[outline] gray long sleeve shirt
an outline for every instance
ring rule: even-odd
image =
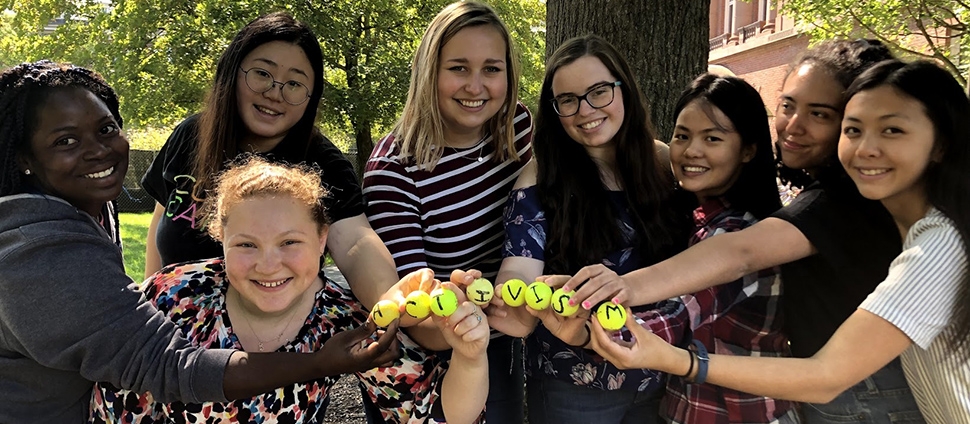
[[[108,238],[104,231],[90,216],[58,198],[31,194],[0,197],[0,423],[49,422],[85,422],[94,380],[139,392],[149,391],[161,402],[180,400],[187,402],[224,401],[223,378],[231,350],[205,350],[193,347],[178,334],[177,328],[139,294],[129,288],[131,281],[124,272],[121,252]]]

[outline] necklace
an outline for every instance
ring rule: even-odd
[[[297,307],[294,307],[286,321],[286,324],[277,336],[273,339],[264,340],[260,339],[252,324],[250,319],[243,313],[239,313],[245,320],[251,332],[258,344],[257,348],[259,352],[263,352],[265,343],[273,342],[274,343],[279,343],[284,333],[285,333],[292,323],[293,318],[296,314],[296,311],[300,309],[298,305]],[[241,301],[240,296],[236,290],[232,290],[236,293],[237,301]],[[242,307],[240,304],[240,312],[242,312]]]

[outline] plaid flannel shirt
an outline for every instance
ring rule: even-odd
[[[702,341],[711,353],[745,356],[790,356],[787,339],[781,332],[782,325],[780,305],[781,287],[778,268],[771,268],[749,274],[737,280],[682,297],[690,316],[690,324],[694,339]],[[667,387],[667,393],[660,412],[669,422],[677,424],[710,424],[798,422],[795,403],[745,393],[710,384],[692,384],[677,376],[670,376]],[[693,212],[696,230],[690,241],[690,246],[718,234],[742,230],[758,221],[751,214],[731,209],[724,198],[705,202]]]

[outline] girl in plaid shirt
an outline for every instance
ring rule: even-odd
[[[757,90],[739,78],[704,74],[697,78],[682,94],[675,108],[676,124],[670,146],[671,168],[682,189],[695,195],[698,206],[693,213],[695,231],[690,240],[690,245],[720,234],[742,230],[771,214],[781,206],[775,184],[775,175],[766,110]],[[748,274],[732,282],[712,287],[681,297],[688,310],[693,337],[717,353],[746,356],[789,356],[787,339],[782,333],[780,303],[781,288],[776,267]],[[669,380],[660,414],[671,423],[712,424],[743,423],[797,423],[798,419],[794,403],[746,393],[709,384],[694,384],[679,376],[672,375]]]

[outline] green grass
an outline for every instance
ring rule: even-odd
[[[142,282],[144,275],[145,262],[144,260],[148,228],[152,217],[152,213],[121,213],[119,218],[123,243],[123,253],[126,272],[134,281]]]

